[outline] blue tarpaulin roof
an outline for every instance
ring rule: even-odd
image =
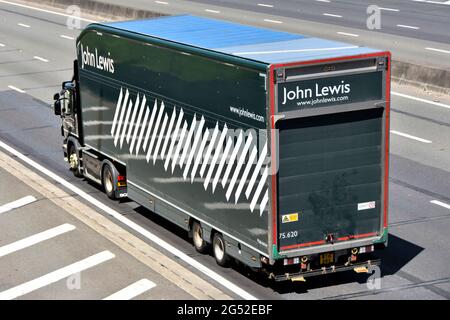
[[[105,23],[104,25],[140,34],[163,39],[187,45],[233,55],[269,64],[311,60],[378,52],[379,50],[333,41],[285,32],[250,26],[213,19],[187,15],[169,16],[151,19],[117,22]]]

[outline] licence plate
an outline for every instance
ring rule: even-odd
[[[334,253],[322,253],[324,254],[320,254],[320,263],[321,265],[325,265],[329,264],[334,263]]]

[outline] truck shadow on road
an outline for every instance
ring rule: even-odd
[[[233,262],[229,269],[223,269],[215,264],[214,257],[197,253],[193,247],[186,231],[160,216],[140,206],[133,210],[142,217],[159,226],[171,233],[175,235],[187,245],[189,249],[185,253],[191,256],[223,275],[231,281],[243,281],[242,276],[249,281],[248,285],[252,285],[256,284],[264,288],[274,291],[279,294],[286,294],[290,293],[301,294],[305,294],[312,290],[355,283],[361,284],[365,284],[370,274],[356,274],[354,271],[342,272],[307,278],[305,282],[292,282],[288,281],[280,282],[276,282],[238,262]],[[424,248],[392,234],[389,234],[389,244],[387,248],[378,253],[378,257],[382,259],[381,273],[382,277],[393,275],[403,268],[406,264],[415,258]],[[244,282],[240,282],[244,288],[247,284]],[[324,297],[322,292],[319,297]],[[232,274],[234,270],[237,274]]]

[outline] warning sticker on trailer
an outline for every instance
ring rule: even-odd
[[[358,211],[372,209],[376,208],[375,207],[375,201],[369,201],[371,202],[358,203]]]
[[[290,214],[282,215],[282,223],[286,223],[298,221],[298,213],[294,213]]]

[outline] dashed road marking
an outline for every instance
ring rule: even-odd
[[[334,17],[338,18],[342,18],[342,15],[333,14],[327,13],[323,13],[324,16]]]
[[[5,44],[1,43],[0,42],[0,47],[5,47]]]
[[[40,61],[45,62],[49,62],[49,60],[38,56],[34,56],[33,58]]]
[[[26,24],[20,23],[19,23],[16,25],[26,28],[31,28],[31,26]]]
[[[399,12],[401,10],[397,9],[390,8],[384,7],[379,7],[380,10],[389,11],[395,12]]]
[[[433,200],[429,202],[443,207],[447,209],[450,209],[450,204],[445,203],[437,200]]]
[[[138,281],[115,293],[103,299],[104,300],[129,300],[135,297],[140,295],[145,292],[157,286],[156,285],[156,284],[151,281],[147,279],[142,279]]]
[[[398,27],[412,29],[416,30],[420,29],[419,27],[406,25],[401,24],[397,24]]]
[[[39,233],[17,241],[4,246],[0,247],[0,257],[2,257],[15,252],[34,245],[49,239],[53,238],[70,231],[74,230],[75,226],[68,224],[65,224],[58,226]]]
[[[26,91],[16,87],[12,85],[8,85],[8,89],[9,88],[20,93],[25,93]]]
[[[450,50],[439,49],[437,48],[426,47],[425,49],[427,50],[443,53],[450,54]]]
[[[33,196],[27,196],[22,198],[11,202],[4,205],[0,206],[0,214],[16,209],[29,204],[36,201],[37,199]]]
[[[256,5],[263,7],[273,8],[274,6],[274,5],[259,3]]]
[[[70,36],[64,35],[60,35],[61,38],[69,39],[70,40],[74,40],[75,38]]]
[[[155,3],[164,5],[168,5],[170,3],[163,1],[154,1]]]
[[[265,22],[273,23],[278,24],[282,24],[283,22],[281,21],[269,19],[264,19]]]
[[[426,143],[432,143],[432,141],[421,138],[408,134],[400,132],[395,130],[391,130],[390,132],[397,135],[404,137],[421,142]]]
[[[348,33],[344,32],[337,32],[337,34],[348,36],[355,37],[359,37],[359,35],[357,34]]]
[[[208,9],[205,9],[206,12],[214,13],[217,14],[221,12],[217,10]]]
[[[392,91],[391,94],[397,96],[413,100],[430,104],[432,105],[441,107],[445,108],[450,109],[450,105],[447,105],[442,103],[436,102],[429,100],[412,96],[404,94],[398,92]]]
[[[0,293],[0,300],[11,300],[24,295],[41,288],[66,278],[74,274],[85,270],[109,260],[115,257],[115,255],[109,251],[104,251],[59,269],[35,279],[4,291]]]

